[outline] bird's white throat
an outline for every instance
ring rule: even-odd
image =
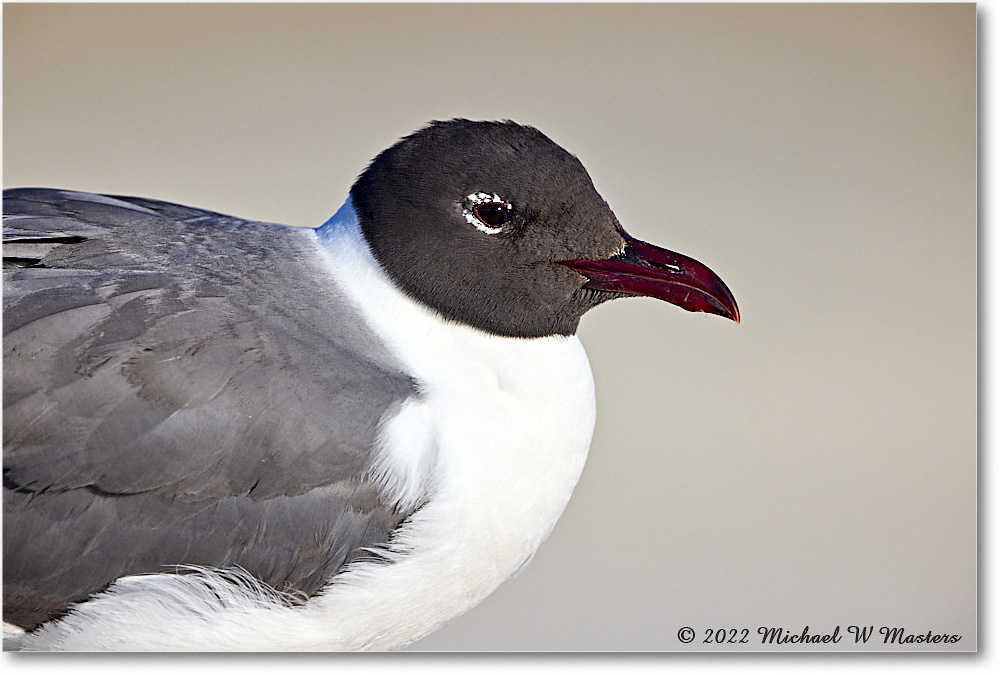
[[[395,604],[401,630],[388,640],[406,644],[476,604],[525,564],[548,534],[562,512],[582,470],[592,436],[596,413],[592,374],[579,338],[557,336],[533,339],[499,337],[449,320],[400,292],[375,261],[361,233],[350,199],[318,233],[333,277],[370,326],[416,380],[422,396],[407,401],[398,415],[385,426],[378,460],[389,498],[410,502],[418,493],[425,502],[391,542],[398,553],[394,565],[364,569],[356,585],[353,571],[341,576],[320,603],[361,602],[354,617],[371,617],[373,627],[385,620],[374,618]],[[408,598],[407,608],[400,607],[397,598]]]

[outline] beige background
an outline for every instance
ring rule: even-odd
[[[339,207],[353,179],[375,153],[432,118],[509,118],[537,126],[580,158],[631,234],[699,258],[726,279],[740,303],[743,324],[687,313],[646,298],[607,304],[585,317],[581,331],[597,380],[599,419],[590,461],[564,517],[527,570],[469,613],[411,649],[676,650],[680,626],[698,628],[697,649],[706,628],[774,626],[822,633],[854,624],[962,634],[957,650],[976,646],[976,18],[974,5],[916,6],[56,6],[4,5],[3,178],[5,187],[37,185],[156,197],[253,218],[317,226]]]

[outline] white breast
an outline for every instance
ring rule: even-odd
[[[386,497],[404,506],[423,505],[379,552],[393,564],[361,563],[339,575],[324,591],[301,607],[287,607],[265,593],[233,591],[225,582],[206,592],[206,584],[182,575],[149,575],[124,579],[36,637],[28,647],[82,649],[392,649],[406,645],[480,602],[531,558],[564,509],[583,468],[595,423],[593,379],[583,347],[577,337],[501,338],[447,320],[397,290],[373,258],[361,234],[350,199],[317,234],[317,244],[336,283],[418,383],[422,395],[411,399],[380,429],[376,469]]]
[[[447,320],[398,291],[374,261],[358,229],[350,200],[320,232],[334,277],[421,386],[421,399],[409,401],[384,434],[380,466],[389,477],[385,484],[408,500],[421,491],[430,498],[393,541],[395,563],[387,566],[367,566],[341,576],[316,604],[344,614],[343,622],[358,626],[347,647],[356,648],[393,648],[409,643],[478,603],[529,560],[562,513],[584,465],[595,422],[594,382],[582,345],[576,336],[527,339],[497,337]]]

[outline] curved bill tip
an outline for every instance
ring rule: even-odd
[[[740,323],[740,314],[735,298],[721,278],[705,265],[687,256],[654,246],[623,234],[626,244],[624,251],[613,258],[598,260],[564,260],[558,262],[578,272],[587,278],[585,288],[652,297],[666,301],[688,311],[716,314]]]

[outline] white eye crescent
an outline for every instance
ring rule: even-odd
[[[511,220],[511,205],[498,195],[482,192],[477,192],[467,196],[463,202],[463,214],[469,224],[488,234],[495,234],[502,231],[504,225]]]

